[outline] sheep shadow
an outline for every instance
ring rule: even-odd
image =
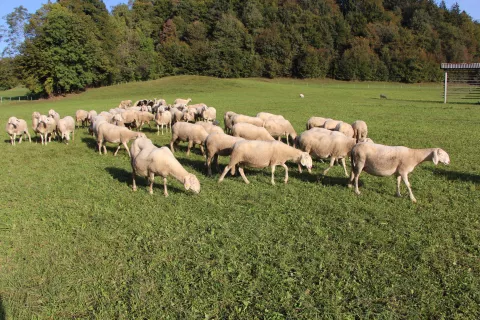
[[[97,150],[98,152],[98,145],[96,139],[94,137],[90,137],[91,136],[87,137],[83,137],[81,138],[82,142],[86,144],[90,149]]]
[[[453,181],[457,181],[472,182],[478,184],[480,184],[480,175],[462,172],[454,171],[449,171],[444,169],[438,168],[427,168],[435,175],[442,176],[449,180]]]
[[[205,160],[201,159],[203,160],[194,159],[187,157],[179,159],[178,159],[182,164],[190,167],[194,169],[195,171],[206,174],[207,173],[207,169],[205,164]],[[212,164],[212,171],[214,171],[214,167]]]
[[[130,188],[132,184],[132,172],[124,169],[113,167],[108,167],[104,169],[114,178],[118,181],[127,184]],[[144,177],[136,175],[135,181],[136,179],[137,188],[148,187],[148,180]],[[167,179],[167,187],[169,192],[172,191],[176,194],[184,191],[168,183],[168,180],[174,179],[171,177]],[[154,182],[153,188],[162,190],[163,195],[163,179],[162,183],[158,183]]]

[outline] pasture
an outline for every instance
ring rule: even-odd
[[[196,318],[217,319],[414,318],[478,318],[480,311],[480,165],[478,159],[480,106],[471,104],[443,104],[439,85],[412,85],[318,81],[247,79],[217,79],[204,77],[184,76],[101,88],[51,101],[3,103],[0,107],[1,126],[13,115],[31,122],[33,110],[46,114],[51,107],[63,116],[74,115],[77,109],[108,111],[124,99],[163,98],[169,103],[180,96],[215,107],[222,126],[224,112],[229,110],[250,115],[265,111],[285,115],[300,134],[310,116],[326,116],[351,123],[360,118],[368,123],[370,137],[378,143],[416,148],[441,147],[449,153],[452,164],[434,166],[432,162],[420,164],[409,177],[418,204],[410,203],[404,184],[402,198],[395,197],[395,179],[361,175],[360,197],[349,188],[341,166],[333,167],[325,178],[321,174],[327,163],[314,162],[312,174],[298,172],[295,165],[289,164],[289,184],[282,184],[284,169],[277,166],[275,187],[270,184],[270,170],[245,169],[251,184],[247,186],[239,176],[227,176],[221,185],[217,184],[219,173],[210,178],[205,176],[204,159],[197,148],[186,158],[186,143],[181,143],[175,155],[187,170],[199,178],[202,190],[198,195],[184,190],[183,185],[172,178],[168,179],[169,197],[164,198],[161,178],[157,178],[153,196],[148,193],[146,178],[137,178],[138,192],[132,192],[130,160],[123,149],[113,158],[114,145],[108,145],[108,155],[99,156],[94,139],[83,129],[76,130],[74,142],[67,146],[56,141],[44,146],[34,142],[11,146],[6,132],[1,144],[0,225],[0,319],[63,318],[135,319],[183,319]],[[169,143],[170,133],[158,136],[147,128],[143,131],[159,146]],[[229,159],[219,157],[222,169]]]

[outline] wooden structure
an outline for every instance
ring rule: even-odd
[[[444,103],[447,103],[447,96],[453,99],[470,100],[475,100],[480,101],[480,63],[441,63],[441,69],[445,72],[444,85]]]

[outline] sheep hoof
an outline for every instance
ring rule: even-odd
[[[167,197],[170,195],[168,193],[164,193],[164,196]]]
[[[353,185],[349,183],[347,186],[349,188],[353,188]]]
[[[149,194],[152,195],[153,195],[153,190],[149,190]]]
[[[396,197],[401,197],[403,196],[399,193],[396,193]]]
[[[360,195],[361,194],[360,191],[355,191],[356,196],[357,195]]]
[[[132,187],[132,191],[137,191],[137,187]]]
[[[413,198],[410,200],[414,203],[417,203],[417,200],[414,198]]]

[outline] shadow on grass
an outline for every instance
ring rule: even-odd
[[[3,301],[2,297],[0,295],[0,320],[6,320],[6,313],[4,308]]]
[[[428,168],[428,170],[431,170],[434,175],[444,176],[445,177],[449,180],[456,181],[463,181],[467,182],[480,183],[480,175],[462,172],[454,171],[449,171],[444,169],[438,168]]]
[[[86,144],[89,148],[94,150],[97,151],[98,151],[98,146],[97,142],[95,138],[91,136],[87,136],[89,137],[83,137],[81,138],[82,142]]]
[[[186,157],[179,160],[182,164],[182,165],[186,165],[192,168],[198,172],[205,174],[207,173],[207,169],[205,165],[205,160],[191,159],[193,158],[191,158]],[[216,166],[212,166],[212,171],[214,171],[214,167]],[[200,150],[199,153],[200,154],[201,154]],[[220,167],[222,167],[221,164]]]
[[[132,185],[132,175],[131,171],[128,171],[124,169],[113,167],[107,167],[105,170],[117,180],[122,183],[126,183],[130,188]],[[148,187],[148,180],[144,177],[138,176],[137,174],[136,179],[137,188],[140,189],[144,187]],[[185,191],[170,185],[169,180],[176,180],[172,177],[167,177],[167,187],[169,192],[173,191],[175,193],[180,193]],[[156,180],[161,181],[161,183],[154,183],[154,194],[159,189],[163,195],[163,178],[156,176]]]

